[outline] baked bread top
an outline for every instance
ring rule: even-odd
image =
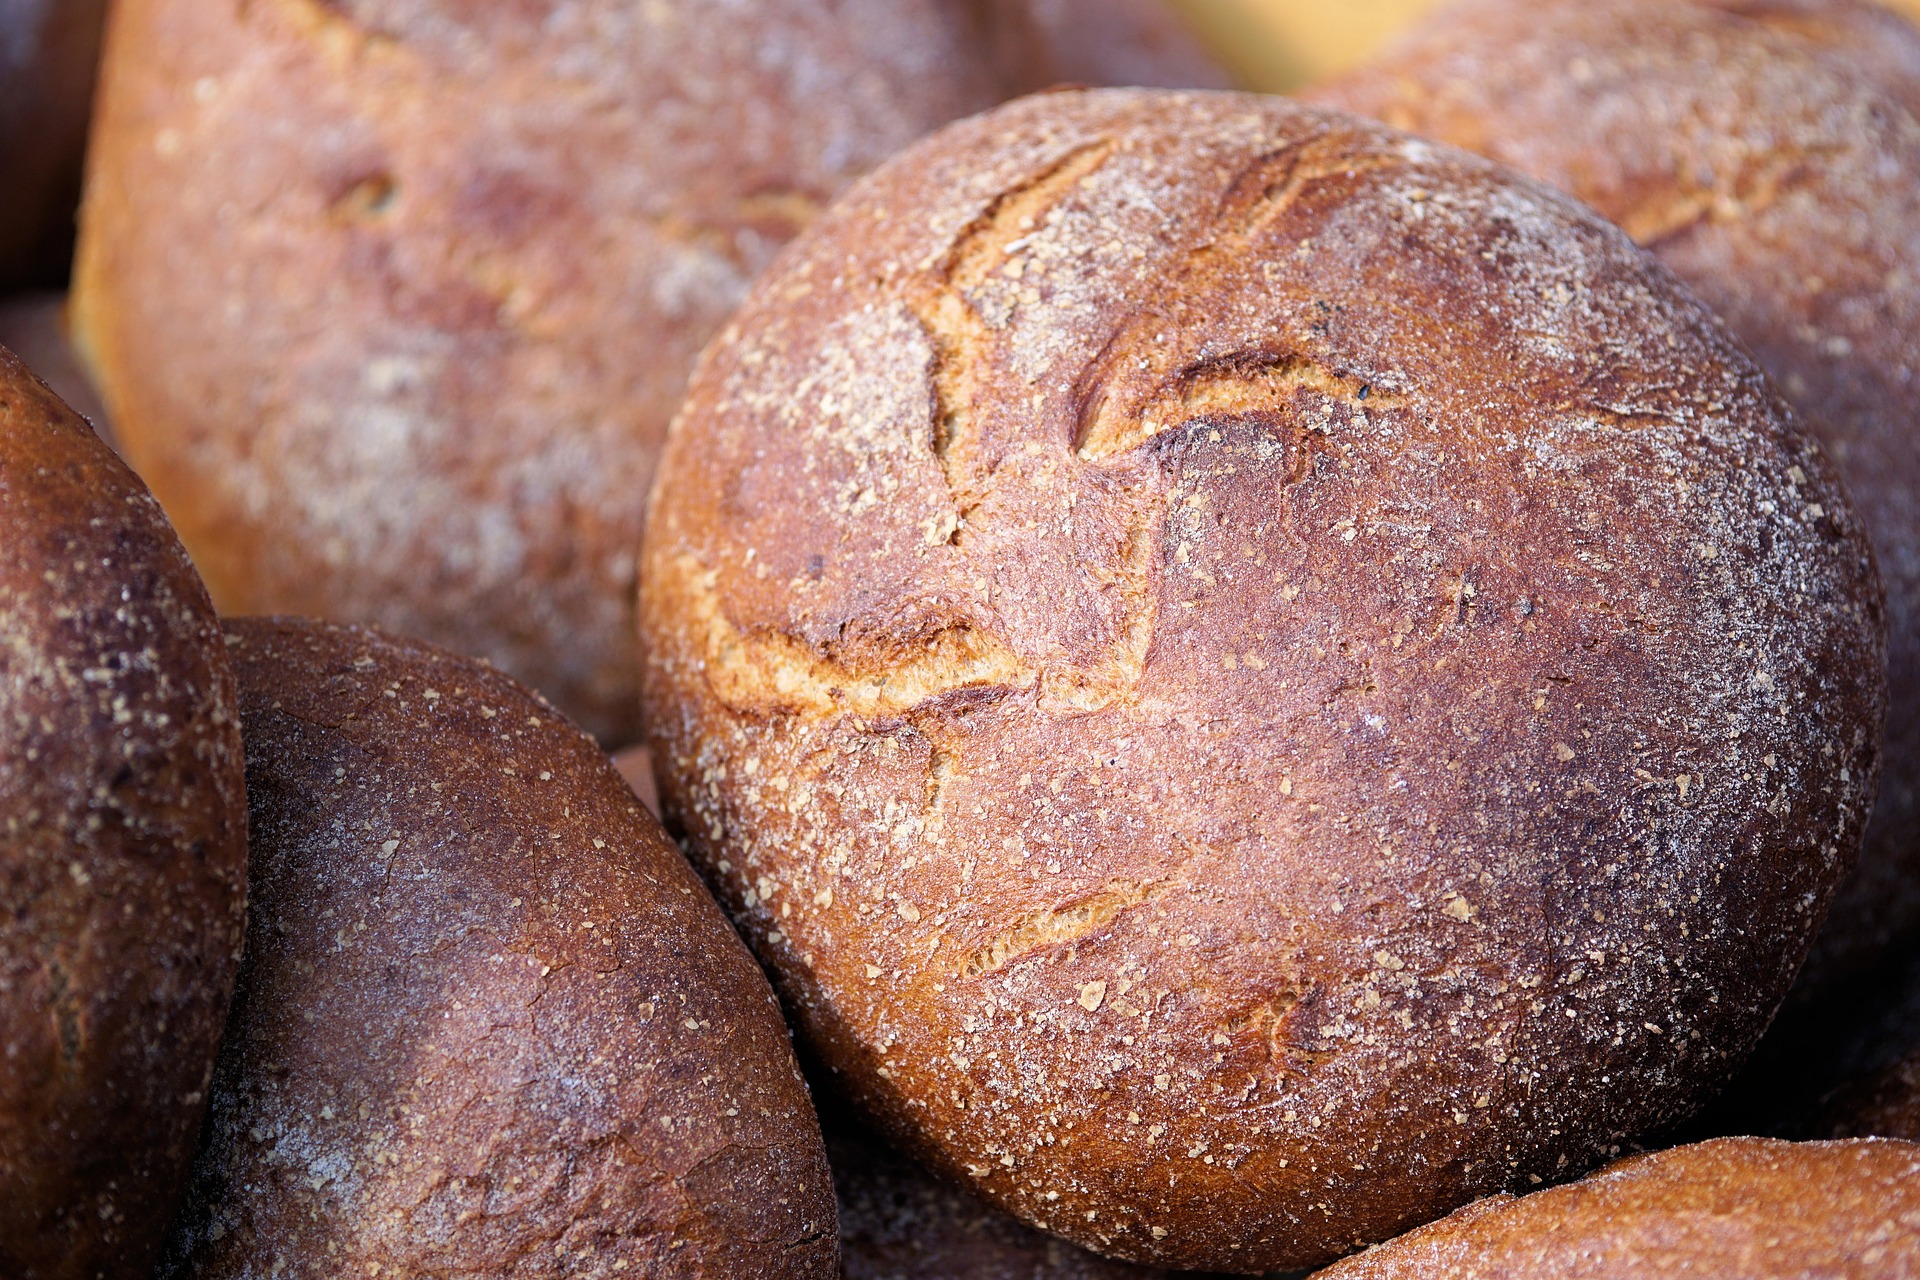
[[[818,1129],[772,990],[690,868],[592,741],[517,683],[479,663],[363,630],[301,621],[239,620],[227,623],[247,736],[253,895],[247,952],[187,1205],[175,1225],[161,1276],[314,1279],[353,1275],[736,1277],[740,1280],[829,1280],[837,1274],[832,1188]]]
[[[1578,1182],[1525,1196],[1491,1198],[1327,1270],[1327,1280],[1559,1280],[1680,1275],[1740,1276],[1755,1280],[1794,1280],[1808,1276],[1896,1276],[1920,1270],[1920,1146],[1903,1141],[1865,1141],[1796,1144],[1735,1137],[1629,1158]]]
[[[1616,229],[1571,200],[1479,159],[1339,114],[1256,97],[1097,90],[1032,98],[942,131],[863,182],[786,255],[702,359],[664,459],[642,575],[648,709],[665,806],[843,1088],[909,1148],[1029,1221],[1100,1250],[1162,1265],[1242,1270],[1317,1264],[1497,1188],[1577,1168],[1687,1112],[1726,1076],[1769,1020],[1858,841],[1875,778],[1884,619],[1866,538],[1830,467],[1722,324]]]
[[[1630,232],[1726,320],[1833,456],[1873,539],[1889,597],[1890,708],[1880,800],[1856,876],[1843,888],[1808,969],[1808,996],[1881,957],[1904,934],[1920,941],[1920,454],[1913,446],[1920,389],[1920,104],[1920,27],[1863,0],[1464,0],[1438,10],[1375,61],[1306,95],[1490,156],[1579,197]]]
[[[168,506],[225,613],[295,613],[374,623],[484,657],[533,684],[611,746],[636,737],[634,581],[644,510],[658,452],[694,357],[778,250],[849,182],[916,137],[1058,74],[1024,2],[951,0],[587,0],[562,6],[411,0],[130,0],[117,6],[94,144],[76,291],[75,323],[126,450]]]

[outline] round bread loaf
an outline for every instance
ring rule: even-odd
[[[246,858],[243,766],[234,688],[211,603],[154,499],[88,427],[9,353],[0,350],[0,904],[0,1274],[15,1280],[146,1280],[174,1208],[205,1107],[206,1089],[233,985],[245,920]]]
[[[1920,452],[1914,448],[1920,377],[1920,30],[1895,14],[1858,0],[1466,0],[1441,10],[1383,58],[1310,96],[1488,155],[1581,197],[1648,247],[1729,322],[1833,455],[1874,540],[1889,599],[1890,706],[1881,794],[1856,875],[1841,892],[1809,967],[1807,990],[1816,991],[1920,929]]]
[[[83,157],[108,0],[0,0],[0,171],[7,175],[6,199],[0,202],[0,289],[64,285],[71,265]]]
[[[837,1190],[844,1280],[1174,1280],[1167,1272],[1103,1258],[1025,1226],[974,1197],[941,1181],[849,1120],[830,1113],[822,1119]]]
[[[1920,1275],[1920,1147],[1908,1142],[1870,1141],[1796,1144],[1740,1137],[1701,1143],[1624,1160],[1578,1182],[1523,1197],[1494,1197],[1327,1270],[1325,1280],[1577,1280],[1687,1275],[1741,1277],[1745,1280],[1800,1280],[1811,1276],[1884,1277]]]
[[[834,1277],[836,1252],[833,1194],[818,1127],[770,987],[699,881],[593,742],[516,683],[478,663],[361,630],[296,621],[229,622],[247,744],[253,898],[247,952],[188,1199],[159,1270],[162,1277],[512,1276],[517,1277]]]
[[[650,733],[666,811],[779,982],[814,1050],[893,1139],[1034,1225],[1132,1261],[1242,1271],[1311,1265],[1431,1219],[1490,1189],[1575,1170],[1683,1114],[1720,1083],[1766,1025],[1855,849],[1872,791],[1883,694],[1882,607],[1867,545],[1833,471],[1718,321],[1618,231],[1572,201],[1473,157],[1280,99],[1111,90],[1045,95],[949,128],[863,182],[785,256],[702,360],[661,466],[641,592]]]
[[[78,268],[75,325],[129,455],[168,506],[225,613],[302,613],[379,624],[486,658],[537,687],[611,745],[636,736],[634,564],[656,455],[694,357],[777,249],[847,182],[925,131],[1053,77],[1055,67],[1022,3],[948,0],[589,0],[564,6],[415,0],[129,0],[116,6]]]

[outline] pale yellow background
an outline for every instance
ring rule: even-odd
[[[1437,0],[1173,0],[1202,35],[1250,88],[1283,93],[1362,60],[1396,31],[1437,4]],[[1920,20],[1920,0],[1881,0],[1889,6]]]

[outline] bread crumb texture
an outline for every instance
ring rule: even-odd
[[[1920,27],[1864,0],[1601,0],[1553,5],[1520,0],[1464,0],[1441,9],[1376,62],[1313,91],[1310,97],[1485,154],[1577,196],[1625,228],[1725,319],[1832,455],[1875,545],[1889,600],[1890,706],[1881,792],[1856,875],[1842,888],[1809,966],[1808,996],[1847,980],[1901,938],[1920,939],[1920,453],[1912,446],[1920,381]]]
[[[1920,1274],[1920,1147],[1910,1142],[1874,1140],[1793,1144],[1755,1137],[1716,1140],[1627,1159],[1580,1181],[1520,1198],[1496,1196],[1328,1270],[1327,1280],[1537,1280],[1647,1275],[1720,1275],[1762,1280],[1797,1280],[1806,1276],[1889,1277]]]
[[[820,1136],[772,991],[710,896],[594,742],[515,682],[480,664],[364,630],[293,621],[243,620],[227,624],[247,736],[253,899],[246,959],[185,1211],[175,1226],[160,1276],[251,1280],[279,1277],[832,1277],[837,1274],[832,1189]]]
[[[1528,1178],[1566,1176],[1693,1108],[1764,1028],[1855,848],[1875,777],[1884,616],[1869,550],[1832,470],[1720,324],[1622,234],[1570,200],[1465,155],[1317,108],[1237,95],[1097,90],[1036,97],[947,129],[860,184],[770,274],[703,360],[667,449],[642,578],[649,714],[667,809],[839,1084],[899,1142],[1027,1221],[1104,1252],[1163,1265],[1247,1271],[1317,1264]]]
[[[245,789],[235,690],[211,602],[155,500],[89,427],[9,353],[0,350],[0,1274],[25,1280],[118,1280],[149,1275],[192,1151],[239,958],[246,913]]]

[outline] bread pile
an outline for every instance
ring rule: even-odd
[[[1920,30],[1862,0],[1461,0],[1304,101],[1239,93],[1155,0],[632,0],[475,4],[430,0],[120,0],[108,21],[70,311],[41,295],[1,300],[0,412],[0,1274],[24,1280],[380,1276],[1113,1280],[1174,1275],[1920,1275],[1920,509],[1910,440],[1920,374]],[[94,72],[99,8],[28,9],[20,46],[53,70],[9,84],[46,112]],[[74,162],[5,151],[46,245],[73,207],[37,176]],[[126,463],[36,373],[102,400]]]

